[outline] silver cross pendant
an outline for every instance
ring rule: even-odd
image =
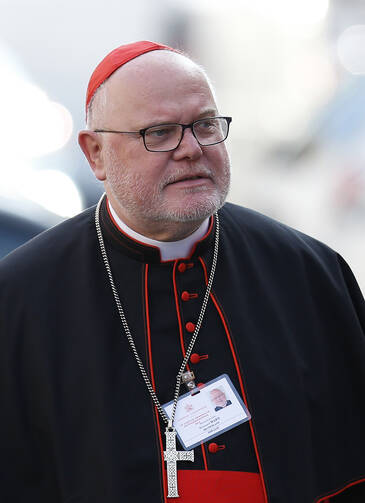
[[[194,451],[176,451],[176,432],[175,428],[169,425],[165,430],[166,440],[166,449],[164,452],[164,461],[166,461],[167,467],[167,472],[168,498],[179,497],[178,491],[177,476],[177,461],[194,461]]]

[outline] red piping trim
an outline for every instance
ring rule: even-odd
[[[183,356],[184,358],[186,353],[185,350],[183,335],[183,331],[181,317],[179,306],[179,302],[177,290],[176,279],[176,270],[178,262],[176,259],[173,268],[173,282],[174,294],[176,310],[178,320],[179,332],[180,343]],[[187,363],[186,367],[189,372],[190,370],[189,365]]]
[[[205,449],[205,447],[203,443],[201,443],[202,457],[203,455],[204,467],[205,471],[208,471],[207,460]]]
[[[147,326],[148,346],[148,354],[150,366],[151,377],[151,381],[154,391],[156,390],[152,360],[151,337],[150,323],[149,308],[148,284],[148,273],[149,265],[145,263],[145,299],[146,307],[145,305],[146,317]]]
[[[237,373],[243,398],[247,407],[247,400],[244,388],[243,383],[242,377],[237,358],[235,352],[230,334],[226,321],[223,314],[213,293],[210,291],[210,296],[217,310],[223,324],[229,344]],[[250,427],[255,451],[259,468],[261,481],[265,499],[265,503],[268,503],[268,497],[265,483],[263,475],[263,471],[261,462],[258,450],[258,447],[253,426],[253,422],[252,418],[249,422]],[[203,259],[199,257],[201,263],[204,271],[205,279],[206,284],[208,280],[206,267]]]
[[[211,216],[208,229],[204,236],[195,243],[189,255],[185,257],[180,257],[175,259],[167,260],[162,260],[161,257],[160,247],[146,243],[138,240],[134,238],[125,232],[118,224],[111,213],[109,205],[109,201],[107,197],[107,205],[106,203],[107,210],[111,220],[117,229],[125,236],[129,239],[143,246],[152,248],[158,251],[160,258],[160,263],[168,263],[178,259],[179,260],[189,260],[193,255],[198,244],[199,243],[207,238],[211,231],[213,226],[213,219]]]
[[[210,234],[213,227],[214,218],[212,217],[210,217],[210,221],[208,229],[204,236],[195,243],[191,251],[189,257],[188,255],[187,259],[190,259],[194,253],[198,244],[207,238],[208,235]]]
[[[176,278],[176,269],[178,264],[178,260],[175,260],[173,271],[173,283],[175,302],[178,321],[179,329],[180,343],[182,352],[184,358],[186,353],[185,351],[182,324],[180,311],[179,306],[179,300],[177,291]],[[207,460],[204,444],[201,442],[201,447],[204,466],[205,471],[208,471]],[[190,369],[188,362],[186,367],[189,372]]]
[[[147,330],[148,352],[149,363],[151,378],[151,383],[154,390],[156,392],[155,380],[154,376],[152,355],[151,342],[150,318],[149,313],[149,307],[148,284],[148,269],[149,267],[147,263],[145,266],[145,306],[146,318]],[[159,439],[160,448],[162,479],[163,477],[163,489],[164,503],[167,503],[166,499],[167,491],[167,484],[165,467],[164,462],[163,450],[163,445],[158,411],[155,405],[154,406]]]
[[[341,493],[347,489],[351,487],[360,483],[365,482],[365,478],[363,478],[356,481],[349,483],[341,489],[316,501],[316,503],[325,503],[331,498]]]

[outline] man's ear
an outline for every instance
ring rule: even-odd
[[[78,138],[79,144],[88,161],[90,166],[93,171],[95,176],[98,180],[103,181],[106,179],[106,175],[105,168],[101,154],[102,150],[102,146],[98,134],[92,131],[87,130],[83,130],[79,132]]]

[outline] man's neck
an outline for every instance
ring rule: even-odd
[[[205,219],[182,221],[157,220],[149,219],[148,221],[140,216],[134,215],[131,217],[127,211],[122,207],[111,191],[106,190],[108,200],[115,212],[124,224],[134,231],[143,236],[162,242],[166,242],[182,240],[192,234],[201,226]]]
[[[139,233],[129,227],[117,214],[109,200],[108,199],[108,204],[110,212],[116,224],[120,229],[123,232],[132,238],[147,245],[158,247],[163,261],[172,260],[179,258],[187,258],[190,254],[196,242],[202,239],[207,232],[209,227],[209,218],[206,218],[200,226],[192,233],[182,239],[171,241],[163,241],[157,240]]]

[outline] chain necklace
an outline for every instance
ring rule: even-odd
[[[215,238],[212,263],[211,269],[199,316],[190,342],[176,378],[176,383],[175,387],[171,419],[169,419],[164,411],[156,394],[136,348],[135,343],[128,325],[118,292],[115,285],[106,249],[100,224],[100,208],[105,195],[104,193],[98,203],[95,212],[95,225],[101,253],[118,312],[120,317],[123,328],[133,354],[152,400],[164,422],[167,424],[166,433],[166,451],[164,451],[165,461],[167,461],[168,485],[169,492],[167,497],[178,497],[177,489],[176,466],[176,461],[183,460],[194,460],[193,451],[176,451],[176,432],[173,426],[180,389],[181,383],[181,377],[184,372],[187,363],[190,357],[200,329],[206,309],[215,273],[218,255],[219,237],[219,220],[217,212],[214,214],[216,223]]]

